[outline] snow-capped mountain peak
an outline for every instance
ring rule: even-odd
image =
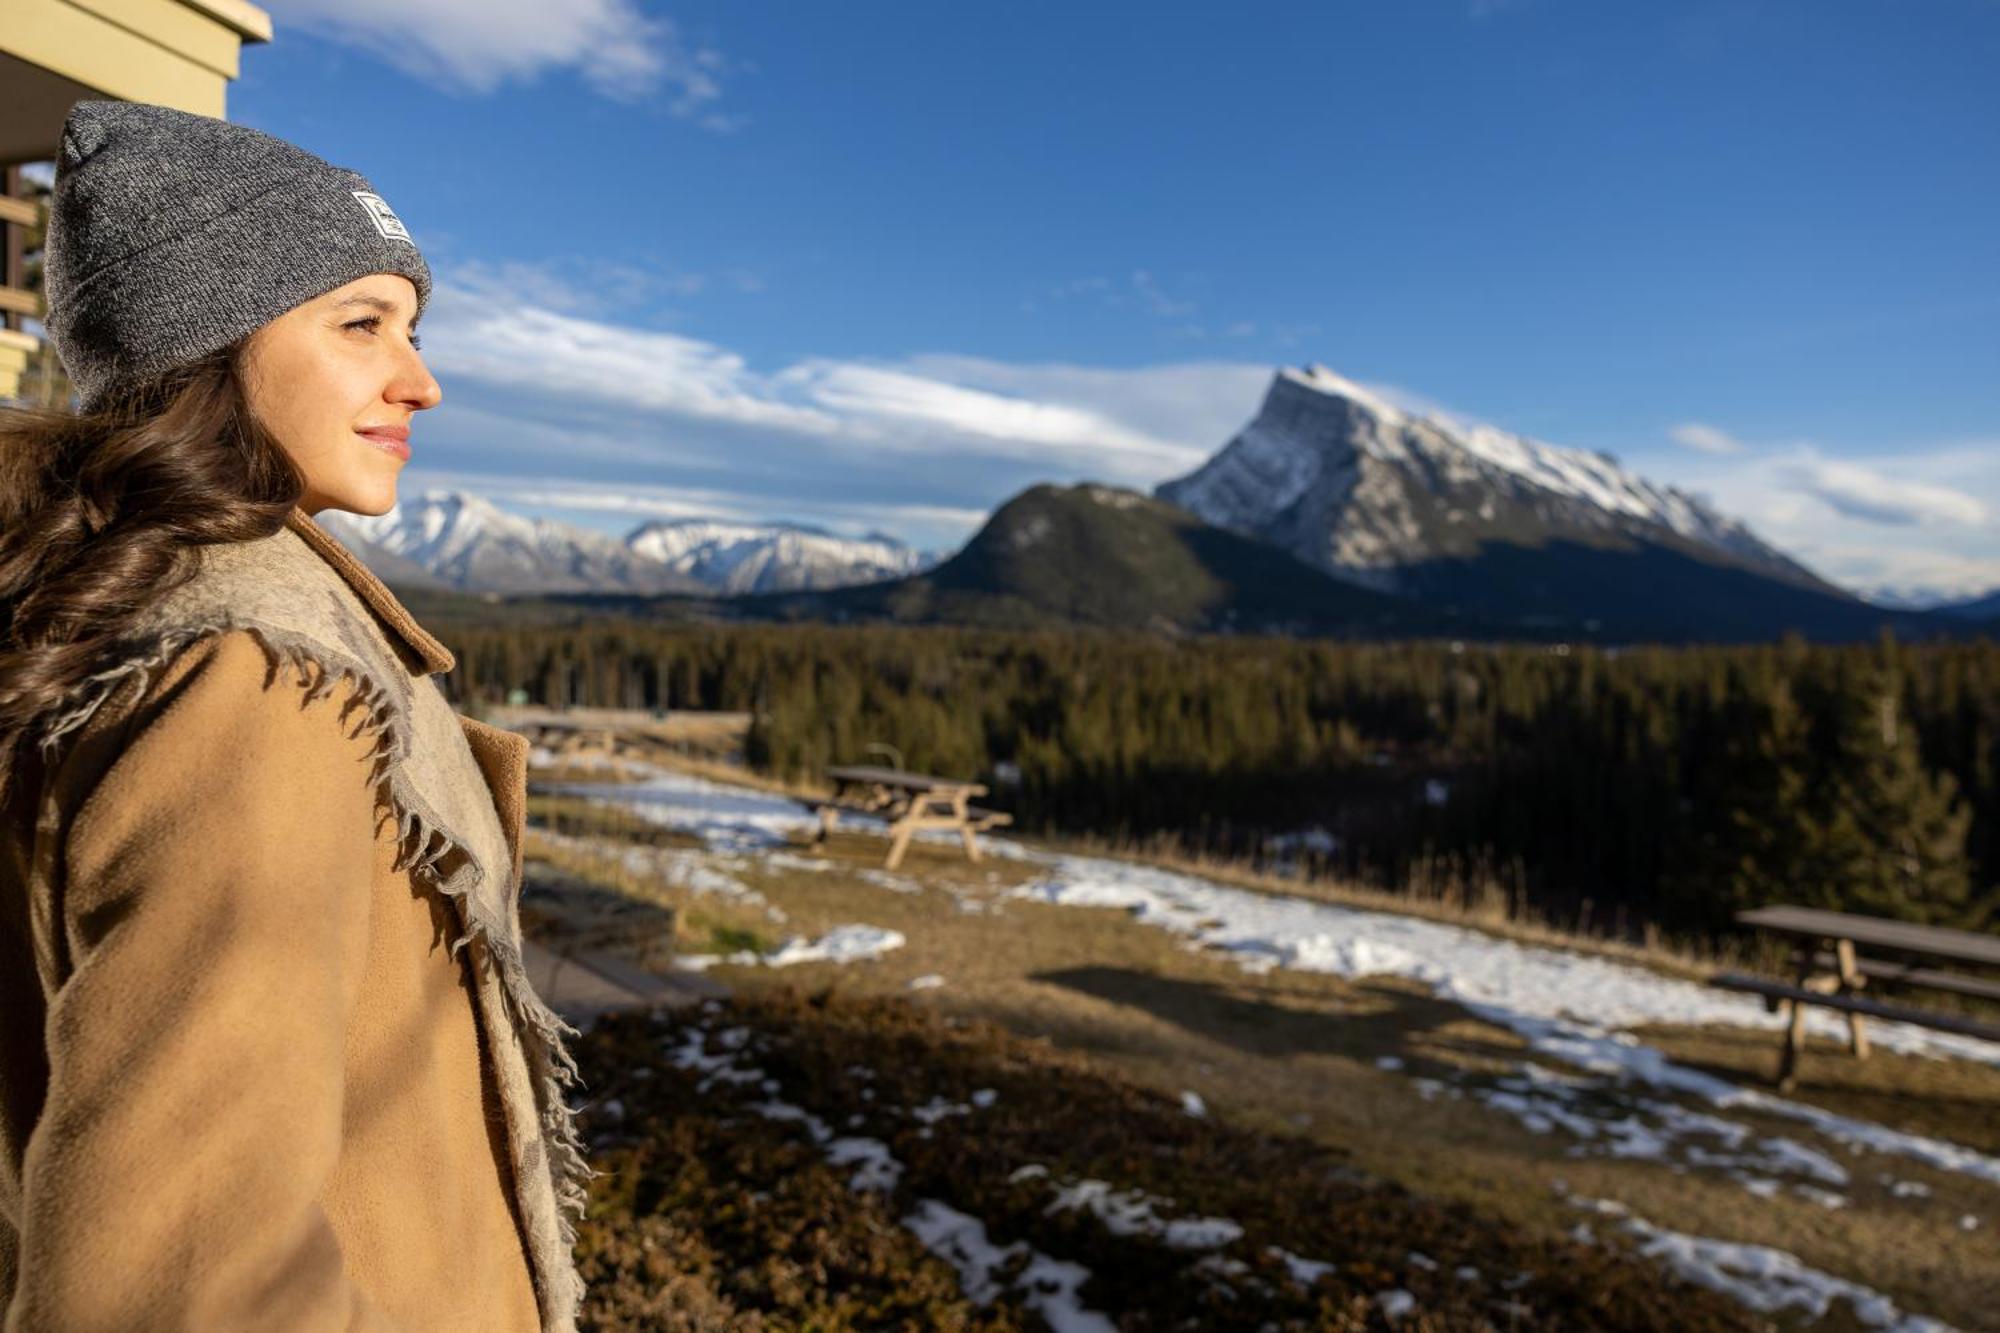
[[[1278,370],[1256,417],[1199,470],[1158,487],[1159,496],[1218,526],[1274,543],[1329,574],[1383,591],[1444,597],[1507,595],[1509,582],[1537,605],[1561,605],[1575,598],[1555,591],[1581,573],[1578,552],[1665,550],[1837,597],[1845,595],[1695,496],[1642,478],[1602,452],[1560,447],[1488,425],[1458,423],[1439,413],[1408,411],[1323,366]],[[1497,559],[1513,572],[1496,584],[1467,576],[1467,562]],[[1612,583],[1599,581],[1599,594],[1609,596]]]
[[[334,513],[322,516],[330,529],[387,578],[404,583],[420,578],[465,591],[512,593],[551,592],[755,592],[836,587],[897,577],[926,568],[934,559],[888,537],[844,538],[807,526],[690,519],[647,523],[624,540],[550,519],[520,516],[468,492],[433,489],[408,497],[381,517]]]
[[[850,539],[804,525],[748,523],[709,519],[684,519],[648,523],[627,537],[627,546],[634,552],[712,588],[731,593],[769,592],[832,588],[901,577],[927,568],[934,560],[896,540],[877,534]]]

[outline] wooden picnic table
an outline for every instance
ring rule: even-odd
[[[983,784],[883,766],[832,766],[825,772],[836,788],[832,797],[815,805],[820,819],[819,841],[830,835],[841,811],[879,815],[889,821],[891,841],[884,868],[893,869],[899,865],[915,832],[925,829],[949,829],[959,832],[967,858],[975,863],[980,859],[975,834],[996,825],[1011,823],[1011,815],[971,806],[971,799],[988,793]]]
[[[1736,913],[1738,924],[1794,939],[1793,982],[1787,984],[1728,973],[1711,979],[1717,986],[1760,994],[1771,1008],[1789,1004],[1789,1019],[1778,1079],[1780,1087],[1791,1087],[1803,1045],[1804,1011],[1807,1005],[1824,1006],[1846,1013],[1851,1054],[1862,1060],[1870,1054],[1864,1017],[1906,1022],[1990,1040],[2000,1040],[2000,1025],[1965,1016],[1869,1000],[1860,996],[1870,979],[2000,1001],[2000,981],[1913,961],[2000,968],[2000,939],[1992,935],[1801,906],[1779,905]],[[1907,957],[1895,960],[1861,957],[1856,948],[1881,949]]]

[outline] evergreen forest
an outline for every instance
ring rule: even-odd
[[[1393,891],[1413,880],[1498,884],[1538,910],[1631,935],[1646,927],[1718,933],[1740,907],[1781,900],[1975,929],[2000,924],[2000,648],[1990,642],[1822,646],[1791,639],[1765,646],[1619,649],[1426,643],[1359,645],[1299,640],[832,626],[693,626],[604,621],[582,626],[453,626],[444,637],[460,659],[449,683],[462,700],[751,712],[748,761],[774,777],[812,780],[829,764],[871,761],[870,744],[891,744],[912,770],[981,778],[1024,831],[1138,840],[1173,835],[1185,849],[1351,878]]]

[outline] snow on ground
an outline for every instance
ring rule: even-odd
[[[1524,1038],[1533,1050],[1597,1076],[1597,1084],[1564,1087],[1552,1082],[1493,1104],[1534,1124],[1579,1131],[1585,1118],[1553,1112],[1580,1093],[1634,1085],[1693,1096],[1720,1108],[1759,1112],[1802,1122],[1843,1145],[1907,1157],[2000,1184],[2000,1159],[1949,1143],[1828,1112],[1678,1065],[1628,1033],[1641,1025],[1732,1026],[1777,1031],[1783,1021],[1755,999],[1604,958],[1512,941],[1450,924],[1245,890],[1185,874],[1106,858],[1045,854],[988,834],[981,844],[996,855],[1034,863],[1040,873],[1007,896],[1050,905],[1115,908],[1227,955],[1251,971],[1285,968],[1351,977],[1390,976],[1411,980]],[[788,834],[817,827],[804,806],[787,798],[664,771],[644,784],[576,789],[631,809],[656,823],[694,833],[718,851],[781,850]],[[2000,1045],[1901,1024],[1872,1022],[1870,1032],[1879,1047],[1914,1055],[1958,1057],[2000,1066]],[[1688,1120],[1674,1103],[1652,1098],[1637,1104],[1632,1132],[1606,1140],[1626,1156],[1718,1128]],[[1845,1037],[1843,1017],[1812,1010],[1808,1029],[1834,1039]],[[1750,1160],[1700,1162],[1761,1178],[1771,1164]],[[1805,1169],[1819,1184],[1836,1183],[1823,1171]]]
[[[811,941],[795,936],[769,952],[739,951],[735,953],[679,955],[675,960],[677,966],[690,970],[703,971],[720,963],[782,967],[808,962],[823,961],[840,964],[871,960],[904,945],[906,941],[901,933],[892,929],[862,924],[842,924]]]
[[[1861,1324],[1898,1333],[1949,1333],[1949,1326],[1936,1320],[1903,1312],[1890,1298],[1868,1287],[1809,1267],[1791,1253],[1770,1247],[1698,1237],[1660,1227],[1631,1214],[1622,1204],[1607,1200],[1576,1198],[1573,1203],[1611,1220],[1635,1240],[1639,1253],[1661,1262],[1681,1278],[1723,1294],[1762,1314],[1795,1309],[1817,1320],[1826,1316],[1836,1302],[1845,1302]]]
[[[1223,951],[1252,972],[1282,967],[1354,978],[1382,975],[1413,980],[1483,1019],[1518,1033],[1535,1050],[1614,1083],[1693,1095],[1720,1108],[1754,1111],[1804,1122],[1842,1145],[1911,1157],[1936,1167],[2000,1184],[2000,1159],[1955,1144],[1846,1117],[1675,1064],[1624,1030],[1649,1024],[1776,1028],[1782,1023],[1756,1000],[1603,958],[1519,943],[1453,925],[1237,889],[1171,871],[1092,857],[1052,856],[1042,877],[1011,891],[1011,896],[1050,904],[1124,909],[1139,921],[1189,937],[1195,945]],[[2000,1066],[2000,1045],[1901,1024],[1870,1022],[1871,1035],[1880,1047],[1926,1057],[1952,1056]],[[1844,1036],[1844,1019],[1814,1011],[1808,1023],[1829,1036]],[[1569,1095],[1544,1087],[1540,1112]],[[1652,1101],[1639,1108],[1657,1115],[1670,1103]]]
[[[1078,1209],[1092,1213],[1112,1234],[1124,1236],[1141,1235],[1156,1239],[1175,1249],[1214,1249],[1232,1244],[1243,1236],[1243,1228],[1231,1219],[1208,1217],[1162,1218],[1159,1210],[1170,1207],[1172,1202],[1137,1189],[1119,1190],[1105,1180],[1081,1179],[1054,1184],[1054,1198],[1044,1211],[1048,1214]],[[1032,1179],[1052,1179],[1046,1166],[1034,1162],[1014,1170],[1009,1183],[1019,1183]],[[1302,1260],[1298,1261],[1323,1271],[1329,1266]]]
[[[1782,1022],[1757,1000],[1607,959],[1504,939],[1454,925],[1238,889],[1181,873],[1103,858],[1046,854],[988,835],[981,847],[1038,868],[1034,879],[1005,893],[1036,904],[1124,909],[1140,922],[1184,936],[1192,947],[1219,950],[1250,971],[1286,968],[1354,978],[1386,976],[1410,980],[1525,1039],[1533,1054],[1563,1062],[1564,1072],[1530,1060],[1489,1086],[1453,1087],[1433,1079],[1412,1078],[1422,1095],[1471,1096],[1540,1132],[1563,1131],[1577,1140],[1577,1151],[1722,1171],[1762,1197],[1784,1188],[1827,1207],[1843,1206],[1849,1169],[1806,1144],[1645,1092],[1693,1097],[1720,1110],[1748,1111],[1798,1122],[1852,1151],[1873,1150],[2000,1184],[2000,1159],[1944,1141],[1829,1112],[1677,1064],[1630,1033],[1646,1025],[1743,1027],[1776,1032]],[[1653,1256],[1765,1310],[1848,1299],[1866,1321],[1912,1333],[1943,1326],[1899,1311],[1877,1292],[1807,1268],[1793,1255],[1675,1233],[1631,1217],[1624,1227]],[[805,808],[785,798],[665,772],[644,785],[577,790],[631,808],[656,823],[693,832],[717,853],[783,855],[788,835],[815,827]],[[2000,1066],[2000,1045],[1899,1024],[1872,1022],[1876,1045],[1914,1056],[1959,1058]],[[1813,1010],[1809,1029],[1830,1038],[1844,1038],[1844,1019]],[[964,1235],[938,1213],[936,1236]],[[1394,1071],[1403,1066],[1390,1057],[1377,1066]]]
[[[1010,1283],[1024,1305],[1040,1314],[1056,1333],[1115,1333],[1116,1326],[1107,1317],[1084,1306],[1078,1294],[1091,1272],[1081,1265],[1052,1258],[1022,1241],[1004,1247],[992,1244],[981,1221],[935,1199],[922,1199],[902,1222],[929,1250],[957,1268],[964,1293],[977,1304],[990,1304],[1003,1289],[997,1272],[1024,1256],[1026,1264]],[[858,1166],[848,1183],[855,1191],[891,1191],[899,1183],[905,1167],[880,1140],[864,1137],[837,1137],[819,1116],[775,1097],[776,1085],[748,1063],[752,1036],[747,1028],[735,1027],[713,1034],[718,1050],[710,1053],[707,1032],[693,1025],[665,1052],[672,1064],[704,1073],[700,1091],[719,1083],[758,1084],[768,1096],[748,1108],[769,1120],[799,1124],[822,1149],[830,1166]],[[948,1103],[938,1097],[912,1115],[934,1112],[933,1119],[991,1106],[998,1097],[991,1089],[975,1091],[968,1103]]]
[[[924,1199],[901,1221],[929,1250],[957,1269],[964,1294],[978,1305],[990,1304],[1003,1290],[995,1274],[1021,1256],[1029,1256],[1026,1267],[1015,1280],[1024,1304],[1043,1316],[1055,1333],[1115,1333],[1116,1325],[1104,1315],[1083,1306],[1078,1293],[1090,1272],[1078,1264],[1054,1260],[1022,1242],[997,1247],[987,1236],[984,1223],[935,1199]]]

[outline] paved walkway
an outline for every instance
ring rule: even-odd
[[[622,959],[599,953],[582,953],[566,959],[533,940],[525,940],[523,958],[529,978],[544,1001],[562,1017],[580,1028],[587,1028],[605,1013],[657,1007],[677,1008],[727,994],[729,989],[718,982],[691,971],[662,977]]]

